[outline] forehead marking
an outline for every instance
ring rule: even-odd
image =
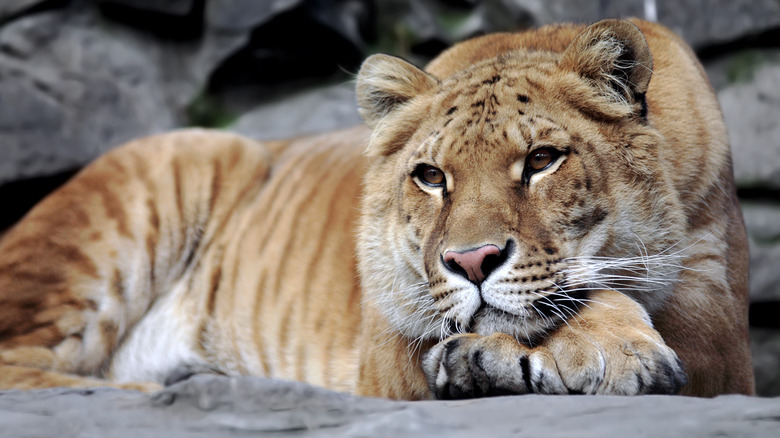
[[[536,81],[526,77],[526,81],[532,88],[536,89],[543,88],[540,83],[536,82]]]
[[[494,84],[500,80],[501,80],[501,76],[499,75],[494,75],[492,78],[485,80],[481,83],[484,85],[490,85]]]
[[[425,155],[431,156],[433,152],[435,144],[441,139],[442,135],[438,130],[432,132],[421,142],[420,146],[414,156],[415,158],[419,158]]]
[[[435,145],[429,145],[433,150],[429,152],[439,155],[445,150],[456,155],[466,153],[470,150],[466,134],[479,127],[481,139],[477,144],[493,145],[501,142],[501,137],[494,138],[500,131],[505,143],[510,138],[515,138],[519,146],[529,152],[534,146],[534,142],[540,141],[556,132],[562,130],[551,119],[537,115],[530,117],[526,116],[531,99],[527,93],[520,90],[515,90],[509,85],[517,85],[519,80],[525,81],[527,89],[543,88],[540,83],[524,75],[517,78],[511,75],[507,79],[497,72],[486,79],[487,75],[478,80],[473,73],[460,78],[462,86],[450,90],[449,95],[453,97],[451,105],[444,113],[448,118],[443,122],[443,127],[448,127],[459,118],[460,136],[454,133],[446,146],[440,141]],[[511,106],[511,111],[518,111],[507,117],[508,126],[496,127],[498,114],[501,104],[499,96],[495,94],[496,84],[501,81],[501,88],[507,91],[511,97],[514,90],[517,104]],[[454,114],[463,107],[465,102],[472,111],[462,114]],[[517,66],[522,70],[534,67],[533,65]],[[547,126],[544,122],[549,122],[554,126]],[[517,121],[518,115],[523,118]],[[442,140],[441,136],[435,140]]]

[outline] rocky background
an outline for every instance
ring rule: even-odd
[[[751,324],[758,393],[765,396],[780,395],[780,223],[780,3],[776,0],[606,0],[588,2],[569,0],[4,0],[0,4],[0,230],[12,224],[35,202],[99,154],[131,138],[185,126],[205,126],[234,130],[263,140],[326,131],[359,123],[351,81],[362,59],[374,52],[394,53],[421,65],[455,41],[492,31],[520,29],[560,21],[592,21],[608,17],[633,16],[660,21],[682,35],[697,51],[719,96],[731,137],[735,171],[750,237],[751,255]]]

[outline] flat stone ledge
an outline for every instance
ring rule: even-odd
[[[458,401],[397,402],[380,399],[363,398],[329,391],[300,383],[245,377],[197,376],[152,395],[112,389],[78,390],[62,388],[27,392],[19,391],[0,392],[0,436],[117,437],[188,437],[299,436],[303,437],[404,436],[438,436],[459,437],[489,436],[602,437],[607,436],[658,437],[775,437],[780,429],[780,398],[762,398],[739,396],[723,396],[712,399],[665,396],[624,397],[614,396],[520,396]]]

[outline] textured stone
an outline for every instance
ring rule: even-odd
[[[118,25],[108,28],[91,10],[74,8],[31,15],[14,21],[0,28],[0,145],[0,184],[12,180],[50,174],[81,166],[118,144],[133,138],[175,128],[185,122],[187,106],[203,88],[215,66],[247,40],[245,34],[208,31],[197,41],[179,42],[156,40],[135,30]]]
[[[116,144],[136,136],[169,129],[175,126],[173,116],[164,99],[165,93],[159,81],[159,72],[147,62],[145,55],[138,47],[99,31],[85,19],[72,19],[58,11],[27,17],[13,22],[0,29],[0,144],[4,145],[0,153],[0,183],[17,178],[49,174],[81,165]]]
[[[380,35],[402,35],[392,48],[405,56],[432,55],[456,41],[483,33],[499,31],[514,31],[542,25],[563,22],[591,23],[606,18],[636,17],[658,22],[668,26],[696,49],[715,48],[736,40],[755,37],[780,26],[780,3],[775,0],[606,0],[587,2],[576,0],[524,0],[472,1],[465,0],[444,2],[421,0],[383,0],[377,3]]]
[[[762,242],[757,242],[753,237],[749,238],[750,250],[750,297],[752,301],[780,301],[780,269],[778,269],[778,263],[780,260],[780,245],[777,241],[768,243]]]
[[[339,129],[362,123],[357,109],[353,84],[342,84],[319,89],[311,90],[288,97],[281,101],[262,105],[245,114],[229,129],[256,139],[281,139],[303,135],[320,133]]]
[[[20,13],[45,1],[46,0],[3,0],[0,3],[0,22],[16,14]]]
[[[742,201],[742,208],[749,235],[757,241],[766,244],[776,244],[780,243],[780,199],[777,204],[773,203],[757,201]],[[777,164],[780,168],[780,163]]]
[[[669,27],[695,47],[706,47],[723,43],[747,36],[753,36],[780,25],[780,3],[775,0],[687,0],[681,1],[659,0],[604,0],[597,2],[583,2],[576,0],[515,0],[495,3],[511,9],[528,11],[533,16],[535,24],[546,24],[564,21],[591,22],[610,17],[637,17],[659,22]]]
[[[755,36],[765,31],[780,26],[780,2],[773,0],[699,0],[671,1],[657,0],[658,21],[669,27],[689,43],[696,48],[720,44],[741,38]]]
[[[499,436],[593,437],[616,436],[646,437],[655,436],[692,438],[712,436],[757,437],[775,436],[780,427],[780,400],[738,396],[723,396],[712,399],[665,396],[626,397],[612,396],[520,396],[458,401],[399,402],[355,397],[297,383],[263,379],[197,376],[154,395],[108,389],[86,390],[53,389],[30,392],[0,392],[0,419],[4,436],[125,437],[165,436],[170,438],[220,436],[304,436],[331,437],[401,436],[412,437],[443,436],[454,437]]]
[[[780,202],[774,203],[755,201],[742,201],[742,207],[750,243],[750,263],[751,301],[770,301],[775,300],[780,301],[780,269],[778,269],[778,261],[780,261]],[[780,168],[780,163],[775,164]]]
[[[768,64],[759,69],[751,82],[735,84],[720,91],[718,95],[729,132],[734,162],[735,176],[739,185],[743,187],[747,186],[780,189],[780,125],[777,120],[780,109],[780,64]]]
[[[253,1],[248,2],[245,0],[211,0],[207,2],[205,18],[207,23],[211,26],[217,29],[229,29],[234,30],[239,29],[243,30],[251,28],[267,21],[278,14],[288,11],[299,5],[303,0],[275,0]]]
[[[357,71],[364,56],[362,49],[365,45],[364,35],[370,25],[370,5],[360,0],[343,0],[336,2],[301,2],[290,0],[276,0],[265,2],[252,2],[229,0],[218,0],[207,4],[206,22],[211,29],[232,32],[243,32],[250,36],[243,47],[223,63],[210,79],[210,90],[218,94],[226,90],[239,90],[265,86],[276,88],[278,84],[305,83],[320,83],[328,79],[344,77],[344,71]]]
[[[191,12],[195,5],[195,0],[100,0],[101,3],[109,3],[125,5],[136,9],[168,14],[175,15],[185,15]]]
[[[751,349],[754,366],[757,394],[767,396],[776,396],[780,395],[780,333],[776,330],[753,328],[751,331]]]

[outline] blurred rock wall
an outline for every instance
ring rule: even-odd
[[[0,206],[0,230],[15,221],[30,205],[89,161],[115,145],[138,136],[193,125],[225,128],[266,139],[320,132],[359,123],[350,82],[362,59],[372,52],[393,53],[422,64],[455,41],[492,31],[521,29],[559,21],[594,21],[602,18],[635,16],[660,21],[679,33],[697,50],[719,95],[730,133],[736,174],[750,236],[753,349],[759,393],[767,395],[780,393],[780,214],[780,2],[773,0],[602,0],[589,2],[566,0],[150,0],[0,0]]]

